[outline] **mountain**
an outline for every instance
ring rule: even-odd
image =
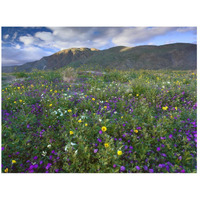
[[[148,45],[132,47],[119,46],[104,50],[100,50],[92,48],[72,48],[60,51],[50,56],[44,57],[37,61],[26,63],[20,66],[12,66],[2,67],[2,72],[25,71],[30,72],[34,69],[47,70],[53,70],[61,68],[66,66],[79,67],[84,65],[89,66],[100,66],[104,68],[127,69],[162,69],[185,70],[195,70],[197,67],[197,44],[181,43],[175,43],[173,44],[162,45],[160,46]]]

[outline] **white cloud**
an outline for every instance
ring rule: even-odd
[[[19,45],[17,45],[13,47],[2,47],[2,66],[18,65],[23,64],[27,62],[35,61],[40,59],[44,56],[48,56],[52,54],[52,52],[46,51],[38,47],[32,46],[26,46],[22,48],[21,49]]]
[[[20,49],[21,47],[18,43],[15,47],[16,49]]]
[[[16,31],[13,35],[12,40],[13,42],[15,40],[18,34]]]
[[[142,42],[146,42],[153,38],[167,33],[167,32],[175,30],[175,28],[171,27],[165,27],[159,28],[161,27],[150,28],[142,27],[139,27],[135,28],[124,28],[120,33],[113,37],[112,41],[115,45],[119,45],[132,46],[135,44]]]
[[[104,46],[117,46],[115,45],[124,46],[134,46],[140,43],[149,42],[153,38],[157,36],[163,35],[171,31],[182,31],[191,30],[191,28],[169,27],[148,27],[150,28],[144,27],[48,27],[53,32],[42,31],[44,32],[36,32],[34,36],[29,35],[25,36],[22,36],[18,39],[22,42],[27,46],[32,45],[36,45],[40,47],[44,47],[57,49],[57,50],[70,48],[73,47],[82,47],[97,48],[101,48]]]
[[[19,41],[23,42],[25,46],[26,45],[30,45],[34,44],[35,38],[33,36],[29,35],[27,36],[21,36],[19,37]]]
[[[177,27],[177,32],[185,32],[192,31],[196,32],[197,28],[195,27],[179,27],[178,29]]]
[[[5,40],[9,38],[9,34],[4,35],[3,37]]]

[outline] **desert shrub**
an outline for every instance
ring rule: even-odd
[[[76,80],[77,76],[77,71],[73,69],[75,68],[70,67],[66,68],[65,69],[61,71],[61,76],[63,77],[63,81],[66,82],[71,83],[69,82],[74,82]]]

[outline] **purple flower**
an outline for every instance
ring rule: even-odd
[[[113,168],[116,168],[118,166],[115,164],[114,163]]]
[[[35,169],[38,168],[38,164],[35,164],[34,167]]]
[[[159,164],[158,167],[161,168],[164,166],[161,164]]]
[[[55,169],[55,172],[58,173],[59,171],[59,169]]]
[[[144,170],[148,170],[148,168],[145,164],[144,169]]]
[[[98,142],[102,142],[102,141],[99,137],[97,140]]]
[[[137,127],[136,129],[141,130],[141,127]]]
[[[138,166],[135,167],[137,168],[135,169],[140,170],[140,167]]]
[[[121,166],[120,169],[121,171],[125,171],[125,167],[123,166]]]
[[[36,160],[39,158],[36,156],[34,156],[33,159]]]
[[[98,149],[94,149],[94,153],[97,153],[98,151]]]
[[[53,164],[49,163],[48,163],[46,167],[47,171],[51,166]]]
[[[102,134],[102,130],[101,131],[100,129],[99,134]]]
[[[184,168],[182,171],[181,169],[181,173],[185,173],[185,172]]]
[[[153,169],[149,169],[149,172],[152,173],[155,171]]]
[[[159,147],[157,147],[157,151],[160,151],[162,149]]]
[[[181,160],[182,160],[182,156],[179,156],[178,159]]]
[[[3,151],[5,148],[6,147],[2,147],[1,150]]]
[[[161,155],[164,157],[166,157],[166,154],[162,153]]]
[[[173,136],[171,133],[169,136],[170,140]]]
[[[131,146],[128,148],[133,149],[133,147]]]
[[[32,170],[34,167],[34,165],[30,165],[29,170]]]
[[[44,161],[40,161],[39,164],[41,165],[43,162]]]

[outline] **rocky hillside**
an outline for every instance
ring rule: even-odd
[[[3,72],[24,71],[30,72],[34,69],[46,70],[51,69],[57,69],[66,66],[79,67],[83,65],[90,66],[100,66],[104,68],[129,69],[129,68],[138,69],[163,69],[186,70],[195,70],[197,67],[197,48],[196,44],[180,43],[171,44],[158,46],[152,46],[148,45],[144,46],[131,47],[119,46],[104,50],[100,50],[87,48],[73,48],[60,51],[50,56],[44,57],[38,61],[32,62],[27,63],[20,66],[4,67],[2,69]]]

